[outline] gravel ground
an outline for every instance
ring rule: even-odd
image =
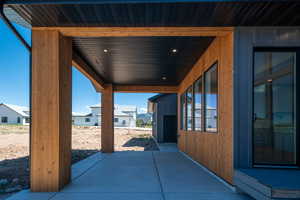
[[[28,157],[29,153],[29,126],[0,126],[0,200],[6,198],[8,194],[23,189],[29,189],[29,161]],[[73,164],[97,152],[101,149],[101,128],[97,127],[84,127],[74,126],[72,133],[72,162]],[[144,130],[124,129],[115,129],[115,151],[153,151],[158,149],[154,141],[151,136],[151,131]]]

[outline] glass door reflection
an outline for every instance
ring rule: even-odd
[[[296,81],[295,77],[296,61],[296,52],[290,52],[256,51],[254,54],[254,74],[253,97],[253,154],[254,164],[259,165],[297,165],[296,152],[297,147],[296,140],[296,101]]]

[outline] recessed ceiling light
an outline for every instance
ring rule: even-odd
[[[105,49],[103,50],[105,54],[106,53],[108,52],[108,49]]]
[[[162,80],[166,80],[167,79],[164,75],[162,78]]]
[[[172,49],[172,53],[177,53],[177,49]]]

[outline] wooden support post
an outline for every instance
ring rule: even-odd
[[[71,38],[67,38],[63,36],[57,31],[32,31],[32,116],[31,145],[30,149],[31,155],[31,176],[31,191],[36,192],[54,192],[59,190],[70,181],[71,173],[71,129],[72,89],[72,73],[71,68],[72,64],[72,43]]]
[[[107,84],[102,92],[101,102],[101,113],[102,111],[101,120],[102,125],[101,128],[101,146],[102,152],[106,153],[110,153],[114,152],[114,97],[113,88],[111,84]]]

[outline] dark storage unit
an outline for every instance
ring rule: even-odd
[[[177,94],[159,94],[157,95],[152,97],[147,100],[149,100],[148,105],[148,110],[152,112],[153,112],[153,137],[160,143],[176,143],[177,141]]]

